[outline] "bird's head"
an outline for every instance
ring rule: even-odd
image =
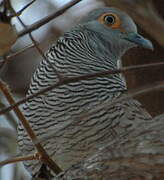
[[[144,37],[137,33],[137,28],[133,20],[125,13],[115,8],[111,8],[105,7],[107,8],[101,8],[94,10],[87,15],[83,20],[82,23],[87,29],[97,33],[101,37],[102,41],[104,40],[108,42],[113,51],[118,51],[119,54],[122,55],[130,48],[139,46],[145,48],[153,50],[153,46],[151,42],[147,39],[144,38]]]

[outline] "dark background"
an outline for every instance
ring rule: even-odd
[[[154,51],[152,52],[148,50],[142,49],[134,49],[128,52],[124,58],[123,64],[126,66],[131,65],[146,64],[159,62],[163,62],[164,60],[164,48],[162,47],[151,37],[140,28],[139,27],[139,32],[141,32],[144,36],[148,38],[153,42],[154,46]],[[126,76],[129,88],[134,88],[146,85],[155,82],[164,80],[164,71],[163,67],[159,68],[153,68],[140,71],[136,71],[128,74]],[[154,91],[141,95],[137,96],[138,99],[146,108],[153,116],[159,114],[164,113],[164,95],[163,90],[157,90],[159,91]],[[164,17],[164,1],[162,0],[153,0],[154,4],[160,16]]]

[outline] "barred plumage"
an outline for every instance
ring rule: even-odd
[[[144,110],[138,102],[132,99],[104,108],[100,108],[105,103],[109,103],[122,96],[126,90],[126,84],[123,78],[118,74],[102,77],[98,77],[91,80],[83,80],[58,87],[42,95],[36,97],[26,103],[23,108],[23,112],[39,139],[41,139],[42,144],[50,156],[64,169],[82,160],[95,152],[97,148],[101,148],[102,144],[105,144],[113,140],[115,136],[125,134],[138,127],[146,125],[147,120],[151,120],[151,116]],[[50,49],[46,54],[48,60],[43,60],[34,74],[28,94],[33,94],[42,89],[58,82],[58,78],[56,71],[64,77],[73,77],[89,73],[100,72],[104,70],[117,69],[117,62],[127,49],[136,45],[129,42],[119,42],[120,36],[113,35],[113,40],[118,40],[118,42],[114,42],[109,38],[91,28],[93,26],[85,23],[74,28],[69,32],[65,33]],[[24,154],[31,154],[35,152],[34,148],[28,136],[20,123],[18,130],[18,141],[20,150]],[[33,176],[38,174],[42,166],[41,162],[32,161],[23,162]],[[127,15],[113,8],[105,8],[99,10],[100,14],[108,12],[116,13],[126,16],[125,20],[130,19]],[[95,107],[100,107],[95,114],[85,115]],[[126,23],[125,30],[132,29],[136,31],[134,23],[129,28]]]

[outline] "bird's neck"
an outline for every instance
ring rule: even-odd
[[[107,39],[106,38],[106,37],[102,35],[104,34],[98,33],[90,30],[85,32],[88,37],[88,42],[90,46],[95,52],[95,54],[97,54],[101,57],[105,59],[105,61],[109,61],[112,62],[113,66],[113,68],[118,68],[118,61],[121,59],[122,53],[118,51],[117,47],[113,46],[115,45]]]
[[[74,67],[78,73],[91,73],[100,72],[108,70],[114,70],[120,68],[120,57],[119,55],[112,52],[111,48],[111,44],[101,36],[100,36],[94,32],[88,31],[81,29],[78,28],[73,30],[67,34],[65,34],[65,37],[71,39],[78,40],[74,44],[74,49],[76,45],[78,47],[76,51],[77,55],[81,56],[77,56],[76,59],[76,63],[72,65],[71,71],[72,73]],[[116,75],[104,77],[108,83],[107,82],[107,86],[108,86],[112,85],[114,78],[117,83],[117,90],[126,90],[126,83],[124,78],[119,74],[114,74]],[[98,78],[102,80],[103,78]],[[108,88],[111,89],[111,88],[112,87]],[[80,57],[85,57],[83,58]]]

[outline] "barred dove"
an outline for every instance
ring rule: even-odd
[[[61,86],[36,97],[30,100],[24,105],[23,110],[24,114],[49,155],[63,170],[83,160],[92,154],[103,145],[111,141],[119,134],[125,134],[134,130],[138,126],[146,126],[146,122],[152,118],[141,106],[136,100],[131,99],[121,102],[115,104],[106,108],[99,108],[96,113],[86,114],[96,107],[100,107],[105,103],[110,103],[119,97],[126,96],[127,87],[123,77],[118,74],[103,77],[98,77],[91,79],[74,82]],[[115,8],[109,8],[105,7],[92,11],[76,26],[62,36],[58,40],[49,50],[46,54],[47,60],[43,60],[37,69],[33,77],[28,93],[30,95],[35,93],[42,89],[52,85],[59,81],[56,71],[64,77],[75,77],[91,73],[100,72],[106,70],[113,70],[118,68],[118,62],[127,50],[134,47],[139,46],[150,49],[154,49],[152,43],[138,34],[136,26],[132,19],[125,13]],[[20,123],[18,130],[18,139],[19,147],[24,156],[35,153],[34,146]],[[25,166],[34,177],[44,177],[48,179],[48,170],[47,166],[37,161],[25,161]]]

